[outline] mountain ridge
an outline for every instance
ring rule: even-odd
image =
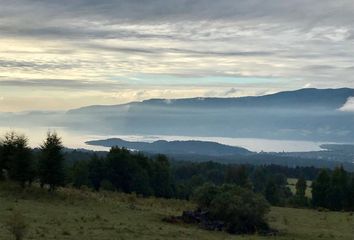
[[[283,91],[275,93],[257,96],[228,97],[204,97],[182,98],[172,99],[156,98],[148,99],[140,101],[135,101],[122,104],[104,105],[93,105],[85,106],[68,110],[67,113],[73,113],[84,110],[89,110],[95,108],[101,108],[105,109],[127,107],[137,105],[143,105],[158,104],[168,106],[172,106],[177,103],[179,103],[204,102],[202,103],[213,101],[215,102],[231,104],[236,102],[240,102],[243,104],[248,101],[254,101],[258,99],[265,100],[274,99],[272,104],[277,104],[276,100],[279,101],[279,97],[292,97],[292,102],[296,98],[304,97],[305,95],[309,95],[313,99],[321,93],[323,98],[326,98],[332,96],[336,97],[340,104],[334,104],[337,108],[341,108],[340,103],[343,106],[349,97],[354,97],[354,89],[350,88],[328,88],[324,89],[312,88],[303,88],[298,90],[288,91]]]
[[[195,98],[173,99],[153,99],[117,105],[95,105],[74,109],[61,113],[34,113],[15,115],[0,115],[0,124],[7,127],[11,126],[64,127],[70,130],[81,131],[92,134],[103,135],[159,135],[182,136],[217,137],[274,139],[281,140],[304,140],[326,142],[354,142],[354,112],[340,110],[354,94],[354,88],[325,89],[305,88],[294,91],[289,91],[260,96],[229,98]]]

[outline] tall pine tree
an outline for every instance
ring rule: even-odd
[[[324,207],[328,208],[329,206],[328,202],[328,198],[330,191],[331,178],[327,170],[322,170],[316,180],[313,182],[312,187],[312,202],[315,207]]]
[[[101,183],[104,179],[107,171],[106,168],[105,163],[105,159],[99,158],[98,159],[97,155],[94,155],[88,164],[88,170],[89,172],[88,177],[93,188],[97,191],[99,191],[101,187]]]
[[[2,146],[2,154],[3,166],[8,172],[9,177],[13,180],[20,183],[20,184],[24,188],[27,181],[29,183],[33,181],[35,176],[34,163],[31,150],[28,145],[28,139],[23,135],[18,135],[12,132],[5,135]]]
[[[61,138],[55,133],[48,132],[47,137],[40,149],[41,153],[39,161],[39,175],[41,186],[45,185],[45,184],[49,185],[49,191],[53,191],[59,186],[63,185],[65,181],[64,157],[62,152],[63,148]]]
[[[300,177],[297,182],[296,185],[296,195],[300,197],[305,197],[307,186],[306,180],[302,177]]]
[[[345,207],[347,198],[346,200],[348,189],[348,177],[346,172],[342,166],[340,166],[335,169],[332,174],[331,183],[331,187],[329,192],[328,199],[329,208],[335,210],[341,210]]]

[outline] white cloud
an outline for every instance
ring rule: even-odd
[[[350,97],[352,98],[349,98],[345,104],[340,108],[341,111],[350,112],[354,112],[354,97]]]
[[[0,0],[0,94],[6,97],[7,109],[18,109],[20,104],[30,103],[34,106],[42,107],[42,103],[33,103],[44,93],[52,99],[48,104],[62,108],[68,107],[78,98],[86,98],[79,104],[100,104],[111,98],[112,92],[118,92],[115,101],[138,100],[150,97],[175,98],[186,96],[227,96],[252,95],[256,92],[271,92],[306,87],[354,87],[353,39],[354,35],[354,4],[352,0],[295,0],[291,1],[237,0],[153,0],[149,1],[133,0],[76,0],[48,1]],[[66,93],[67,101],[62,101],[63,88],[69,92],[76,92],[75,96]],[[21,101],[8,101],[8,99],[19,99],[17,92],[22,92]],[[139,76],[154,75],[163,81]],[[99,93],[99,97],[92,97],[94,89]],[[187,84],[197,87],[189,91]],[[227,87],[224,82],[226,77],[230,79]],[[210,85],[224,87],[214,90]],[[125,89],[134,89],[132,93]],[[164,87],[153,87],[160,84]]]
[[[306,84],[301,88],[310,88],[311,87],[311,83],[308,83]]]

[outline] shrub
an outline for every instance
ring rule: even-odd
[[[193,195],[193,200],[197,203],[200,208],[204,209],[208,209],[210,206],[213,200],[220,190],[221,189],[213,184],[207,183],[203,185],[196,190]]]
[[[220,221],[224,222],[226,226],[226,230],[231,233],[251,233],[268,231],[269,227],[265,219],[266,214],[270,211],[270,207],[267,201],[261,196],[249,190],[233,185],[224,185],[220,187],[208,184],[199,188],[194,195],[194,199],[200,209],[209,213],[211,220]]]

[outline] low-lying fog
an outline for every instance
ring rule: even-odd
[[[32,128],[28,129],[22,128],[12,128],[0,127],[0,135],[3,136],[6,132],[15,131],[20,134],[24,134],[29,138],[31,147],[38,147],[44,139],[48,130],[55,131],[62,137],[64,145],[69,148],[83,148],[93,150],[109,150],[105,147],[86,145],[85,141],[112,138],[120,138],[129,141],[141,141],[150,142],[158,140],[165,140],[169,141],[176,140],[190,140],[211,141],[233,146],[238,146],[246,148],[249,150],[259,152],[263,151],[268,152],[293,152],[316,151],[321,150],[320,145],[327,142],[297,141],[291,140],[275,140],[251,138],[237,138],[215,137],[182,136],[174,136],[152,135],[147,136],[139,135],[96,135],[70,130],[63,128]]]

